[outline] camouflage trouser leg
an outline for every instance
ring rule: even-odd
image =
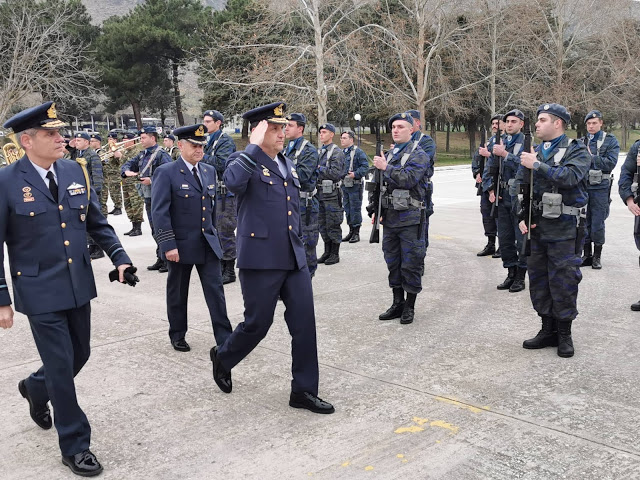
[[[344,208],[347,224],[351,227],[359,227],[362,223],[362,214],[363,184],[353,186],[348,188],[342,186]]]
[[[117,163],[111,163],[103,164],[104,183],[100,198],[101,208],[103,215],[107,216],[107,202],[110,194],[115,208],[122,208],[122,198],[120,169]]]
[[[317,269],[317,258],[316,249],[319,237],[319,226],[318,222],[319,218],[319,204],[316,198],[312,198],[312,204],[308,207],[305,205],[306,199],[300,198],[300,221],[302,225],[303,241],[305,248],[306,258],[310,274],[313,274]],[[306,218],[307,214],[307,210],[308,208],[310,217],[308,226]]]
[[[324,199],[320,200],[319,215],[319,220],[320,232],[325,243],[332,242],[337,244],[341,243],[342,235],[341,225],[343,218],[343,211],[339,197],[330,199]]]
[[[382,248],[389,272],[389,287],[394,288],[402,287],[405,292],[417,294],[422,290],[421,281],[421,271],[426,251],[423,233],[418,224],[409,226],[393,228],[384,225]]]
[[[235,196],[224,196],[220,194],[216,194],[215,223],[223,252],[223,260],[227,261],[236,259],[236,239],[235,232],[237,225],[237,200]]]
[[[123,202],[126,213],[131,222],[143,222],[144,199],[138,194],[138,192],[135,187],[137,181],[136,177],[128,177],[122,180],[122,184]]]
[[[541,316],[551,316],[558,320],[574,320],[578,313],[577,306],[578,285],[583,277],[580,271],[581,257],[576,252],[575,239],[556,242],[542,242],[532,234],[531,245],[531,255],[527,261],[530,286],[530,295],[534,309]]]

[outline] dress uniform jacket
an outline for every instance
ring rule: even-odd
[[[114,265],[131,264],[130,260],[121,245],[113,229],[100,212],[99,198],[92,188],[90,201],[87,197],[88,188],[82,168],[74,161],[60,159],[55,164],[58,188],[58,202],[55,202],[47,186],[28,158],[24,156],[19,161],[0,170],[0,266],[4,260],[1,246],[6,242],[9,255],[9,266],[12,277],[16,310],[27,315],[34,315],[77,308],[87,303],[97,295],[86,239],[87,232],[106,251]],[[11,305],[3,268],[0,272],[0,305]]]

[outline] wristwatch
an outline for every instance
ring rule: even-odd
[[[533,163],[533,169],[537,171],[539,168],[541,164],[540,161],[536,160]]]

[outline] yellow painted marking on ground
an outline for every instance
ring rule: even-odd
[[[404,455],[402,454],[397,454],[397,458],[404,458]]]
[[[372,466],[368,466],[363,470],[367,471],[371,471],[374,470],[374,467]]]
[[[437,420],[430,423],[430,426],[442,428],[450,431],[455,434],[458,433],[459,427],[446,422],[439,420]]]
[[[401,427],[395,430],[396,435],[397,434],[408,433],[416,433],[420,432],[424,430],[424,428],[417,426],[413,425],[415,426],[405,427]]]
[[[403,459],[402,462],[402,463],[406,463],[409,461],[407,459]]]
[[[484,410],[489,410],[489,407],[484,407],[480,408],[465,404],[461,402],[447,398],[441,397],[435,397],[436,400],[449,404],[457,406],[461,408],[466,409],[474,413],[480,413]]]
[[[341,465],[342,467],[346,467],[350,466],[350,462],[347,461],[347,462],[342,463]]]
[[[451,240],[454,238],[452,237],[436,234],[432,234],[432,238],[433,238],[437,240]]]
[[[423,425],[429,422],[429,419],[425,418],[413,417],[412,421],[417,424],[419,425]]]
[[[438,444],[442,442],[439,440],[436,441],[437,445]]]

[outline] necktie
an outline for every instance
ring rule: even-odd
[[[202,185],[197,172],[197,168],[195,167],[192,168],[192,173],[200,189],[202,190]]]
[[[49,180],[49,189],[55,201],[58,202],[58,187],[55,181],[53,172],[49,171],[50,172],[47,172],[46,176]]]

